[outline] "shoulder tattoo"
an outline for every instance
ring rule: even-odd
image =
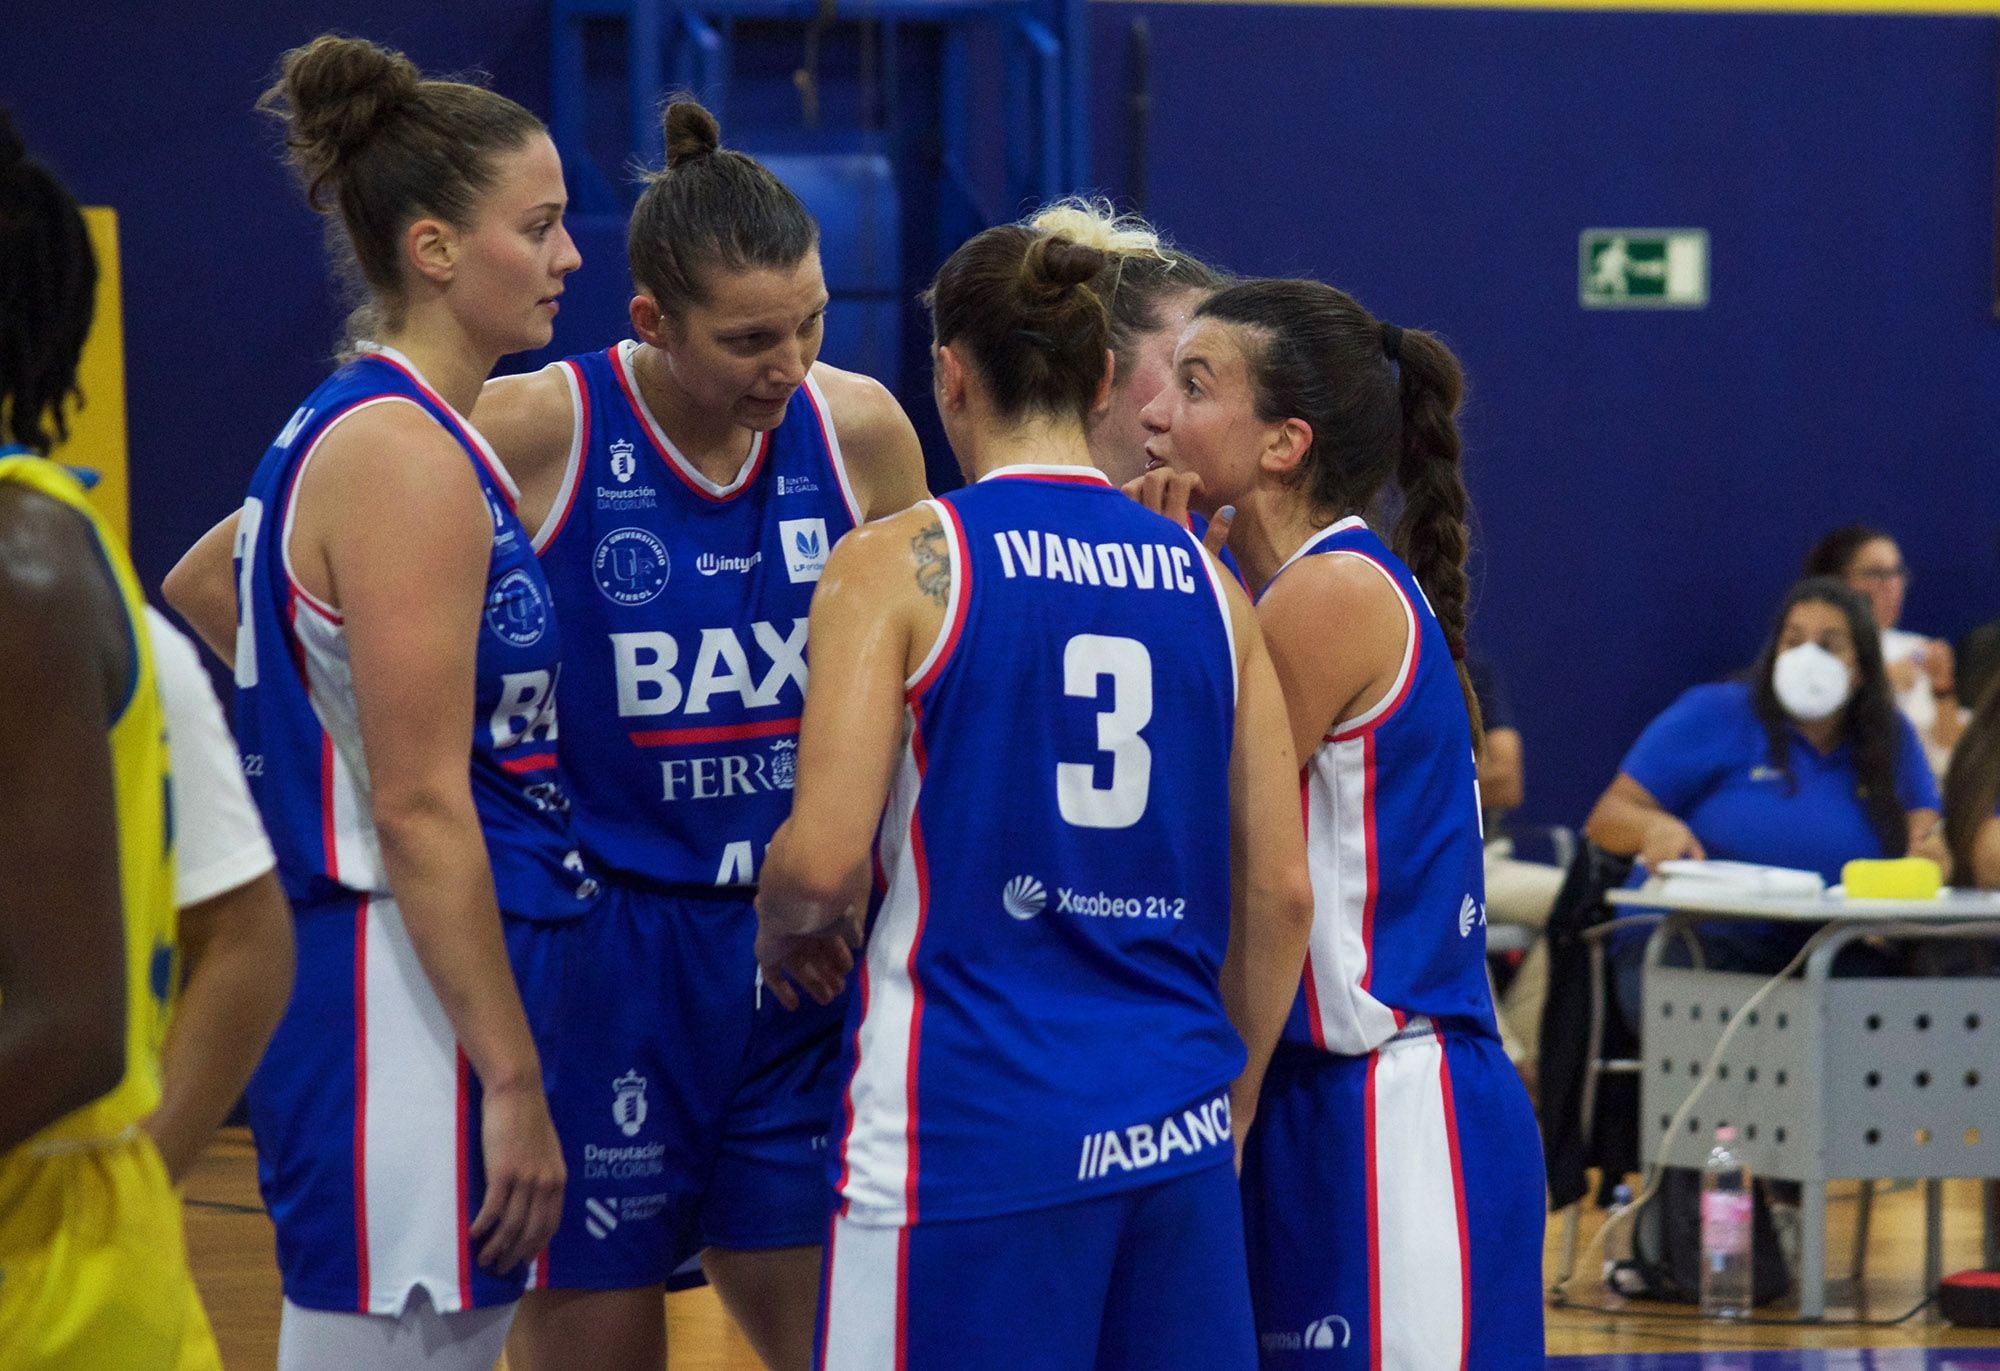
[[[911,540],[917,586],[941,607],[947,603],[952,583],[952,569],[948,545],[940,521],[934,515]]]

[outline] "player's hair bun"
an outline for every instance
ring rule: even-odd
[[[277,112],[286,123],[286,141],[316,203],[319,193],[391,118],[417,98],[422,75],[403,54],[362,39],[323,35],[283,56],[280,80],[266,93],[259,106]]]
[[[1164,246],[1156,229],[1136,215],[1119,215],[1109,199],[1073,197],[1050,205],[1034,214],[1027,222],[1030,228],[1118,257],[1143,253],[1160,254]]]
[[[1084,245],[1063,237],[1044,234],[1030,243],[1022,257],[1021,280],[1032,300],[1053,303],[1066,293],[1093,280],[1108,262],[1108,255],[1098,248]]]
[[[679,97],[668,104],[663,117],[666,168],[671,171],[691,162],[714,154],[720,149],[720,128],[715,116],[695,99]]]

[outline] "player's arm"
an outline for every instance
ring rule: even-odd
[[[851,964],[844,946],[858,944],[858,912],[865,906],[869,879],[869,851],[885,803],[903,726],[905,682],[914,643],[933,641],[949,591],[949,564],[936,512],[924,507],[855,531],[836,546],[814,595],[809,630],[812,659],[802,723],[792,813],[775,835],[760,878],[758,956],[767,984],[789,1008],[796,1003],[787,974],[823,1003],[832,998]]]
[[[1254,611],[1245,595],[1218,565],[1211,568],[1226,589],[1238,647],[1238,694],[1230,770],[1233,907],[1230,940],[1222,974],[1224,1003],[1247,1048],[1246,1068],[1232,1089],[1231,1108],[1239,1149],[1254,1116],[1262,1079],[1297,994],[1313,918],[1313,895],[1299,810],[1297,762],[1285,700]]]
[[[537,534],[550,515],[561,488],[575,434],[575,418],[563,367],[552,365],[534,373],[496,377],[484,384],[471,416],[474,425],[489,442],[519,489],[518,517],[531,536]]]
[[[7,665],[0,673],[0,883],[0,1154],[117,1086],[125,1070],[126,970],[115,791],[108,737],[112,711],[123,696],[125,672],[114,673],[103,649],[106,589],[97,551],[76,513],[35,492],[0,487],[0,642],[7,646]]]
[[[1284,694],[1296,756],[1309,760],[1336,723],[1366,712],[1390,690],[1399,674],[1409,626],[1402,597],[1379,570],[1356,556],[1325,555],[1302,558],[1270,583],[1257,606],[1264,638]]]
[[[161,588],[164,599],[224,663],[233,666],[238,618],[237,590],[234,572],[234,547],[241,510],[233,511],[204,534],[166,575]]]
[[[361,740],[370,775],[372,813],[389,881],[415,952],[483,1089],[487,1201],[473,1226],[482,1264],[504,1272],[541,1250],[558,1219],[565,1171],[547,1110],[540,1065],[506,952],[490,865],[471,790],[468,757],[474,727],[475,659],[492,538],[492,516],[466,456],[438,426],[414,406],[393,404],[357,412],[330,435],[302,479],[300,503],[325,512],[314,537],[293,555],[319,557],[345,626]]]
[[[175,895],[184,981],[164,1057],[161,1106],[146,1124],[175,1182],[189,1169],[246,1085],[286,1007],[293,986],[294,948],[288,904],[273,871],[275,858],[242,776],[238,753],[193,646],[150,608],[147,613],[159,690],[172,747],[171,793],[176,831]]]
[[[922,446],[911,422],[894,396],[878,380],[819,363],[812,373],[827,401],[844,460],[864,520],[880,519],[905,510],[929,496]]]

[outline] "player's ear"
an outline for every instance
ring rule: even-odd
[[[438,285],[445,285],[453,278],[460,249],[458,232],[441,219],[426,217],[414,221],[404,233],[406,256],[412,268],[420,275]]]
[[[628,312],[635,336],[643,343],[658,348],[671,341],[667,336],[668,318],[651,296],[641,293],[635,295],[628,304]]]
[[[1311,426],[1304,419],[1292,417],[1267,430],[1265,444],[1259,458],[1260,470],[1279,476],[1288,476],[1294,473],[1311,447],[1313,436]]]
[[[1107,348],[1105,353],[1106,361],[1104,375],[1098,387],[1089,412],[1092,419],[1109,411],[1112,394],[1117,382],[1115,352]]]
[[[968,376],[964,364],[950,345],[933,345],[934,371],[934,397],[941,413],[957,413],[966,406]]]

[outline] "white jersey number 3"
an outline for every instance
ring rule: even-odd
[[[1097,748],[1112,759],[1108,787],[1096,785],[1097,763],[1060,763],[1055,770],[1060,817],[1077,828],[1126,829],[1142,819],[1148,804],[1152,759],[1149,746],[1140,736],[1153,713],[1153,676],[1150,655],[1143,642],[1124,637],[1084,634],[1071,637],[1064,650],[1064,694],[1097,701],[1101,677],[1111,678],[1110,708],[1097,714]]]

